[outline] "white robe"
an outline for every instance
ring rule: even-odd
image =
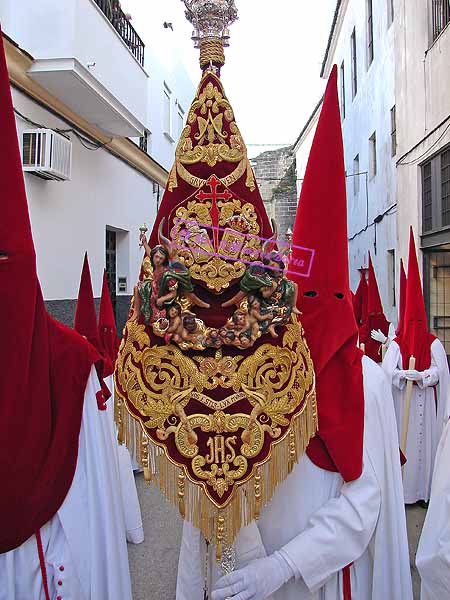
[[[422,380],[413,386],[406,452],[407,462],[403,468],[403,479],[405,503],[411,504],[421,500],[429,501],[435,455],[444,424],[449,415],[450,382],[447,359],[444,348],[437,338],[431,345],[431,363],[430,368],[424,371]],[[403,369],[403,363],[399,345],[394,341],[390,345],[383,362],[383,368],[391,381],[398,429],[399,442],[401,438],[406,383],[404,379],[400,380],[399,371]]]
[[[429,506],[418,547],[416,562],[421,578],[422,585],[421,590],[421,600],[442,600],[450,598],[450,467],[450,421],[445,428],[437,451]]]
[[[114,382],[112,375],[104,380],[112,394],[111,398],[107,402],[107,410],[109,418],[111,438],[113,447],[115,450],[112,457],[112,462],[116,470],[120,483],[121,495],[127,541],[134,544],[138,544],[144,542],[144,535],[141,512],[130,454],[126,446],[117,444],[117,432],[114,420]]]
[[[110,459],[113,449],[107,412],[98,410],[95,393],[100,389],[97,374],[93,366],[88,380],[85,393],[77,463],[73,482],[61,507],[51,520],[40,529],[45,560],[50,598],[66,600],[131,600],[131,585],[119,482],[116,471],[110,467]],[[0,600],[45,600],[35,535],[16,549],[0,555]]]
[[[289,476],[277,489],[272,500],[262,512],[260,520],[243,531],[244,544],[238,536],[236,543],[238,565],[242,566],[250,560],[283,548],[295,569],[297,577],[291,580],[273,595],[273,600],[341,600],[343,596],[342,581],[342,568],[353,562],[351,569],[352,600],[412,600],[412,592],[398,444],[390,387],[381,369],[372,360],[363,357],[365,408],[364,453],[363,473],[359,479],[345,484],[340,475],[317,468],[305,454]],[[202,600],[204,575],[204,543],[199,532],[187,523],[184,528],[180,556],[176,600]]]

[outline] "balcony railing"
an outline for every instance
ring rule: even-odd
[[[450,0],[432,0],[432,15],[433,37],[433,41],[437,38],[442,31],[450,22]]]
[[[127,18],[124,12],[122,11],[119,0],[94,0],[97,5],[102,11],[111,23],[135,57],[142,66],[144,65],[144,53],[145,45]]]

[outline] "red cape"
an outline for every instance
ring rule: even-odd
[[[21,165],[17,134],[2,38],[0,44],[0,112],[2,124],[0,139],[0,155],[4,176],[2,180],[2,213],[0,221],[0,337],[0,362],[3,374],[0,380],[0,455],[0,481],[4,482],[0,500],[0,553],[15,549],[53,517],[63,502],[71,485],[76,467],[85,388],[92,364],[99,358],[94,348],[78,334],[53,320],[46,311],[36,271],[36,262]]]

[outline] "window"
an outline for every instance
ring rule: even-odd
[[[422,167],[422,193],[423,199],[422,222],[423,232],[429,231],[433,228],[432,223],[432,165],[431,161]]]
[[[432,333],[437,336],[443,344],[446,350],[447,358],[449,358],[450,352],[450,252],[448,244],[443,244],[424,251],[424,293],[428,316],[428,324]]]
[[[441,190],[442,212],[442,226],[446,226],[450,225],[450,148],[441,154]]]
[[[375,131],[369,139],[369,177],[372,179],[377,173],[377,158],[376,137],[376,133]]]
[[[450,145],[439,154],[422,165],[422,225],[423,233],[441,229],[450,226]]]
[[[184,125],[184,119],[185,115],[184,111],[180,105],[179,103],[178,106],[177,110],[178,126],[178,138],[180,138]]]
[[[343,120],[345,117],[345,112],[346,108],[345,103],[345,72],[344,61],[343,61],[340,68],[340,77],[341,99],[341,116]]]
[[[390,111],[391,123],[391,156],[393,157],[396,155],[397,151],[397,147],[396,124],[396,109],[395,104]]]
[[[172,132],[171,125],[171,92],[167,85],[164,83],[163,96],[163,132],[171,137]]]
[[[395,260],[395,249],[391,249],[387,251],[388,255],[387,257],[388,267],[388,279],[389,299],[391,307],[396,305],[395,281],[396,279]]]
[[[356,197],[359,193],[360,189],[360,177],[359,173],[360,165],[359,155],[358,153],[353,160],[353,182],[354,194]]]
[[[432,6],[432,27],[433,41],[439,36],[442,31],[450,22],[450,4],[449,0],[432,0],[431,4]]]
[[[367,63],[369,67],[373,61],[374,56],[373,35],[373,11],[372,0],[366,0],[367,4]]]
[[[117,265],[116,256],[116,232],[106,228],[105,249],[105,253],[106,273],[108,285],[114,312],[115,314],[116,306],[116,263]]]
[[[357,65],[356,42],[356,33],[354,28],[351,37],[351,65],[352,87],[352,98],[356,97],[357,91]]]
[[[394,0],[387,0],[388,6],[387,5],[388,19],[388,28],[393,23],[394,19]]]
[[[148,154],[151,154],[151,132],[147,130],[144,130],[144,134],[139,139],[139,145],[142,150]]]

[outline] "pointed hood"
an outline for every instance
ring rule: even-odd
[[[367,312],[368,290],[367,282],[364,270],[362,270],[360,274],[360,281],[359,283],[353,299],[353,304],[355,317],[358,327],[366,320],[367,316]]]
[[[104,351],[113,365],[115,363],[120,343],[117,334],[115,319],[108,283],[106,273],[104,269],[101,300],[99,312],[98,331],[99,337]]]
[[[381,350],[381,343],[371,338],[371,331],[380,329],[386,337],[389,331],[389,323],[384,314],[377,281],[370,253],[369,251],[368,286],[367,318],[362,324],[360,331],[360,342],[365,343],[365,354],[378,363],[382,361]]]
[[[369,254],[368,282],[368,315],[377,314],[383,314],[383,309],[377,281],[372,261],[370,251]]]
[[[436,337],[428,332],[427,318],[417,258],[413,231],[410,227],[410,234],[406,298],[403,327],[400,335],[396,337],[396,342],[399,344],[403,360],[403,367],[408,370],[409,360],[410,356],[414,356],[416,360],[415,370],[422,371],[429,368],[431,364],[431,345]]]
[[[25,190],[2,36],[0,30],[0,159],[3,170],[1,201],[0,238],[0,335],[1,342],[0,359],[3,374],[9,374],[0,378],[0,454],[0,481],[5,482],[0,498],[0,553],[16,548],[53,517],[61,505],[71,485],[76,465],[85,387],[92,364],[98,357],[94,349],[79,335],[53,320],[46,311],[36,271],[36,262]]]
[[[406,299],[406,294],[407,278],[402,259],[400,259],[400,286],[399,309],[399,314],[398,325],[395,333],[397,337],[401,335],[403,328],[404,322],[404,318]]]
[[[315,367],[319,425],[319,433],[309,444],[307,452],[311,460],[321,468],[340,472],[346,482],[358,478],[362,469],[362,456],[364,405],[362,367],[362,354],[357,347],[358,330],[354,315],[349,284],[348,263],[346,191],[341,123],[337,90],[337,70],[335,65],[330,76],[324,97],[322,109],[305,173],[294,229],[290,270],[291,276],[299,285],[298,307],[302,312],[301,318]],[[309,276],[304,278],[295,273],[305,247],[311,249],[314,253]]]
[[[88,256],[86,251],[84,258],[78,296],[74,324],[74,329],[83,336],[99,350],[101,349],[98,333],[97,324],[97,319],[91,277]]]
[[[112,396],[102,380],[113,373],[114,369],[113,365],[107,354],[106,354],[100,339],[97,323],[97,319],[89,264],[87,252],[85,252],[80,283],[74,322],[74,329],[88,340],[96,349],[101,356],[103,360],[96,365],[98,375],[104,389],[106,399]]]

